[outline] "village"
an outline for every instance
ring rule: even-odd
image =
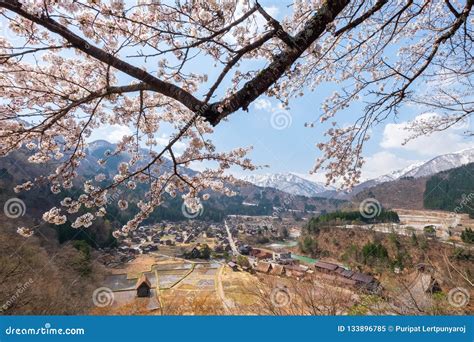
[[[162,222],[158,224],[141,226],[135,231],[131,232],[130,236],[121,240],[118,248],[104,248],[103,264],[110,266],[131,261],[138,255],[156,252],[171,256],[194,255],[197,259],[196,251],[205,245],[209,247],[215,258],[226,258],[232,251],[231,243],[235,243],[239,248],[246,249],[245,241],[263,239],[260,241],[269,241],[282,238],[280,231],[290,226],[289,221],[277,222],[276,218],[269,216],[246,216],[230,215],[224,223],[211,223],[194,220],[179,222]],[[226,227],[227,223],[230,227],[231,235],[240,236],[242,240],[229,240],[229,235]]]
[[[103,250],[100,260],[109,273],[104,282],[104,287],[110,291],[113,300],[100,313],[108,314],[115,311],[125,314],[141,312],[147,314],[252,314],[261,312],[255,309],[258,295],[255,288],[261,293],[263,288],[286,288],[292,284],[304,284],[311,287],[323,297],[328,294],[343,293],[348,303],[358,300],[363,296],[373,296],[387,298],[395,294],[396,298],[391,303],[405,308],[411,303],[415,310],[419,303],[424,303],[428,308],[430,304],[430,293],[440,290],[434,275],[423,265],[418,265],[411,273],[404,276],[408,283],[407,287],[394,287],[385,279],[352,267],[343,261],[325,257],[315,259],[299,253],[298,242],[305,220],[296,220],[290,216],[258,216],[228,215],[224,221],[219,223],[194,220],[178,222],[165,222],[142,226],[121,241],[117,247]],[[438,212],[401,211],[401,222],[389,230],[401,236],[407,236],[407,226],[422,227],[414,232],[445,244],[444,235],[428,234],[424,228],[428,222],[440,233],[446,228],[446,216]],[[373,230],[381,230],[380,234],[388,234],[383,224]],[[341,228],[368,230],[369,226],[354,227],[349,226]],[[459,222],[463,224],[469,223],[464,214]],[[393,271],[395,276],[401,271],[396,266]]]
[[[139,303],[144,311],[166,314],[171,302],[200,298],[208,304],[222,309],[224,313],[238,306],[240,311],[254,301],[247,288],[254,283],[269,280],[307,282],[327,283],[348,291],[359,291],[376,294],[381,292],[382,288],[378,280],[371,275],[351,270],[347,267],[332,261],[311,259],[291,252],[284,246],[295,246],[299,231],[296,224],[289,219],[284,220],[273,217],[254,217],[233,215],[228,217],[222,224],[206,223],[191,220],[180,223],[163,222],[157,225],[141,227],[121,242],[117,248],[105,250],[101,260],[112,273],[106,278],[104,286],[113,293],[113,302],[109,305],[115,310]]]

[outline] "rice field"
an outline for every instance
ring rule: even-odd
[[[223,301],[234,301],[240,305],[251,305],[252,297],[245,294],[245,290],[255,279],[250,274],[243,272],[234,272],[216,261],[198,263],[185,260],[172,258],[159,258],[152,264],[148,258],[147,263],[139,261],[135,264],[142,266],[137,269],[128,268],[126,273],[109,275],[103,285],[113,290],[115,299],[114,308],[121,305],[125,308],[132,303],[138,302],[142,299],[136,297],[135,287],[139,277],[144,273],[151,283],[153,300],[161,304],[163,314],[190,314],[198,312],[204,314],[223,314]],[[221,287],[221,293],[218,292],[219,282]],[[223,272],[220,276],[221,268]]]

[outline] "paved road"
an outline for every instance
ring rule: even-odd
[[[232,235],[228,226],[225,220],[224,219],[224,224],[227,231],[229,244],[230,245],[233,252],[233,255],[236,256],[240,255],[240,254],[233,239]]]

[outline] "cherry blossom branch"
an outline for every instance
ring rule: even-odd
[[[215,126],[223,119],[232,113],[239,109],[247,110],[250,103],[251,103],[270,88],[302,54],[326,29],[327,25],[331,23],[342,10],[346,7],[349,2],[348,0],[325,1],[320,8],[312,18],[307,21],[302,30],[295,36],[294,40],[298,45],[298,49],[288,48],[278,55],[274,56],[273,60],[268,67],[260,71],[259,74],[245,84],[241,89],[218,103],[213,104],[210,108],[216,108],[211,111],[206,111],[203,115],[208,122]]]
[[[377,12],[381,10],[384,5],[387,4],[388,0],[377,0],[377,1],[372,8],[371,8],[366,12],[362,15],[345,26],[335,31],[334,36],[338,36],[344,33],[353,29],[358,26]]]
[[[68,43],[84,53],[129,75],[150,85],[155,91],[179,101],[188,108],[193,111],[202,106],[202,102],[197,99],[188,92],[173,84],[160,80],[144,70],[130,64],[107,52],[93,45],[77,35],[64,26],[50,18],[42,14],[39,16],[32,14],[25,10],[20,2],[16,0],[0,0],[0,8],[5,8],[35,23],[40,25],[64,38]]]

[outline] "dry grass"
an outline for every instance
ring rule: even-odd
[[[124,267],[118,268],[113,268],[109,269],[111,274],[123,274],[127,273],[129,276],[129,278],[137,278],[139,274],[150,271],[152,266],[158,262],[157,258],[153,256],[149,255],[140,255],[130,262],[122,265]]]

